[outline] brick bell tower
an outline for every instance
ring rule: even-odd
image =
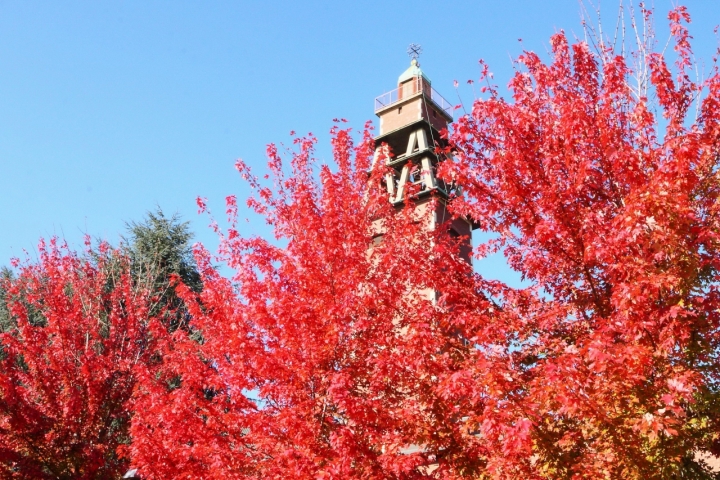
[[[421,69],[417,59],[421,51],[419,45],[411,44],[408,50],[411,60],[410,67],[399,76],[396,89],[375,98],[375,113],[379,118],[379,134],[375,139],[375,157],[373,165],[377,162],[383,144],[387,144],[392,152],[386,163],[392,170],[384,179],[390,201],[399,209],[404,204],[410,185],[414,185],[412,198],[416,209],[432,209],[431,196],[438,200],[430,219],[429,228],[433,229],[451,218],[446,206],[450,193],[456,193],[456,187],[437,179],[435,174],[438,163],[446,159],[445,155],[436,153],[436,146],[445,146],[447,142],[441,138],[440,131],[453,121],[453,107],[431,85],[430,79]],[[473,225],[465,219],[457,218],[452,221],[450,235],[466,238],[460,253],[467,262],[471,263],[471,238]]]

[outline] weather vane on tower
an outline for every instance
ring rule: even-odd
[[[418,58],[422,52],[422,48],[420,44],[411,43],[408,48],[407,52],[411,59],[416,62]]]

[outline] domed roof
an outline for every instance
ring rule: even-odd
[[[398,84],[405,82],[415,77],[422,77],[428,84],[432,84],[430,80],[420,68],[419,64],[415,58],[413,58],[410,67],[404,72],[400,76],[398,80]]]

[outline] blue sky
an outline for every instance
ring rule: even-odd
[[[393,88],[398,75],[408,66],[407,45],[412,42],[423,44],[422,66],[439,92],[456,104],[453,80],[477,79],[479,58],[487,60],[499,84],[505,85],[512,72],[510,59],[525,49],[546,53],[549,36],[560,29],[581,35],[578,0],[527,1],[383,1],[223,2],[151,1],[57,2],[0,0],[0,265],[34,248],[40,236],[60,235],[77,247],[84,233],[116,242],[126,222],[139,219],[158,204],[167,213],[177,212],[190,222],[198,240],[213,248],[215,235],[207,228],[208,218],[196,214],[195,196],[208,197],[210,208],[221,214],[225,195],[235,194],[242,199],[248,192],[232,166],[238,157],[261,170],[267,142],[289,142],[289,131],[312,132],[320,138],[319,158],[328,159],[328,133],[334,117],[346,117],[356,129],[373,118],[373,97]],[[720,21],[720,10],[714,0],[685,1],[691,12],[696,54],[708,61],[717,42],[712,30]],[[672,6],[670,0],[657,0],[659,38],[666,39],[665,12]],[[617,1],[604,1],[605,25],[614,25]],[[250,222],[246,234],[268,234],[262,222]],[[471,90],[461,89],[466,105],[474,99]]]

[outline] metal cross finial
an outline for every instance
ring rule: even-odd
[[[407,52],[410,57],[415,60],[419,57],[422,52],[422,48],[420,44],[411,43],[408,48]]]

